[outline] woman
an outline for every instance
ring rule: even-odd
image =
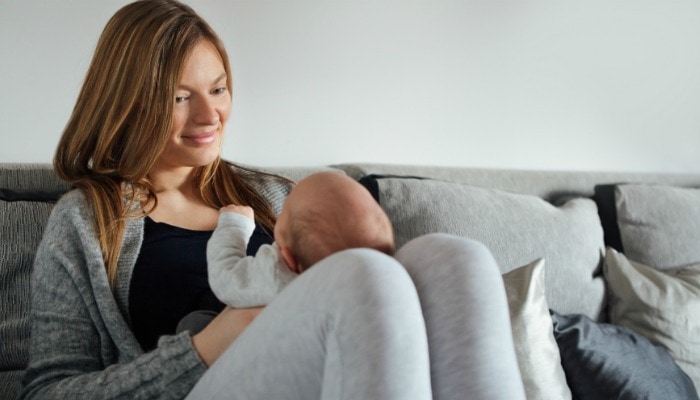
[[[223,307],[211,294],[206,281],[205,248],[221,206],[232,203],[253,207],[260,239],[274,227],[275,216],[266,200],[253,189],[265,176],[233,167],[219,158],[224,127],[231,109],[231,74],[225,49],[212,29],[189,7],[170,0],[144,0],[127,5],[115,14],[104,29],[72,115],[60,141],[54,162],[56,173],[75,187],[56,204],[37,254],[32,282],[31,345],[23,398],[255,398],[362,398],[366,399],[453,398],[524,399],[509,327],[507,305],[499,272],[489,252],[477,243],[444,235],[432,235],[416,239],[398,251],[395,259],[368,249],[348,250],[327,258],[289,285],[265,310],[224,308],[200,333],[173,333],[178,320],[190,311],[203,308],[218,312]]]

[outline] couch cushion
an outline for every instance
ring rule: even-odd
[[[598,323],[580,314],[562,315],[552,311],[552,317],[555,337],[560,350],[562,363],[569,386],[576,399],[583,400],[615,399],[624,400],[659,400],[674,399],[697,400],[698,398],[692,381],[674,361],[667,350],[660,346],[652,344],[649,340],[627,328],[605,323]]]
[[[685,188],[657,185],[645,185],[627,184],[616,186],[615,196],[617,220],[623,249],[626,256],[633,260],[655,268],[674,268],[700,261],[700,189]]]
[[[604,284],[600,273],[604,249],[603,234],[594,201],[583,198],[574,199],[558,208],[538,197],[436,180],[399,177],[368,176],[361,180],[373,193],[389,216],[394,226],[398,247],[417,236],[433,232],[443,232],[472,238],[480,241],[490,248],[501,268],[501,272],[505,273],[539,258],[547,259],[546,280],[546,297],[550,307],[562,313],[581,313],[598,320],[604,307]]]
[[[566,400],[572,398],[560,360],[559,349],[552,332],[550,316],[545,296],[545,263],[544,259],[539,259],[523,267],[518,268],[503,275],[503,279],[508,300],[511,324],[518,363],[526,393],[527,399],[551,399]]]
[[[700,388],[700,263],[680,268],[658,270],[629,259],[623,254],[609,248],[606,255],[605,274],[610,290],[610,319],[612,323],[626,327],[665,347],[677,363],[692,379],[696,388]]]

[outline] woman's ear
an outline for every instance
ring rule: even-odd
[[[285,246],[279,246],[280,255],[291,270],[297,273],[301,273],[302,269],[301,264],[297,261],[292,252],[290,248]]]

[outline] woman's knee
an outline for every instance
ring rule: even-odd
[[[486,246],[481,242],[470,238],[444,233],[435,232],[437,233],[430,233],[419,236],[406,243],[402,248],[411,247],[431,248],[438,247],[452,249],[458,251],[481,252],[490,252]]]
[[[317,263],[313,268],[326,276],[326,280],[337,281],[347,287],[372,287],[385,288],[389,282],[392,286],[410,285],[410,279],[400,264],[396,259],[378,251],[370,249],[358,248],[338,252]]]
[[[429,266],[438,265],[443,269],[468,270],[472,272],[500,275],[500,271],[491,251],[482,242],[472,239],[444,233],[430,233],[413,239],[404,245],[397,253],[397,259],[408,268],[425,268]]]
[[[403,266],[394,258],[375,250],[364,249],[351,249],[338,252],[322,260],[303,273],[297,280],[305,286],[307,291],[309,287],[322,287],[324,291],[330,291],[336,299],[346,298],[350,301],[366,301],[377,302],[398,301],[415,296],[415,288],[411,279]]]

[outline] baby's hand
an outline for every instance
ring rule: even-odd
[[[234,205],[228,205],[223,207],[219,211],[220,213],[227,212],[231,212],[239,214],[254,220],[254,212],[252,208],[248,206]]]

